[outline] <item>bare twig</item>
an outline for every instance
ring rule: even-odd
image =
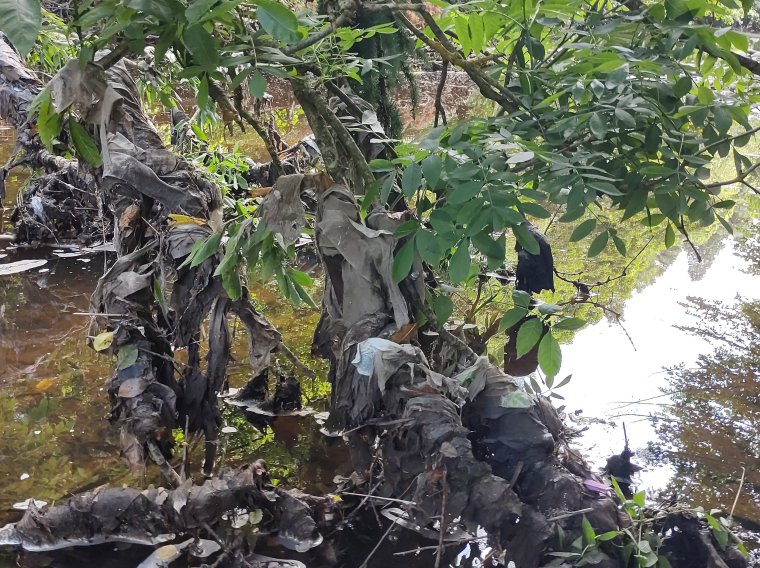
[[[329,25],[318,32],[291,46],[282,50],[287,55],[293,55],[317,43],[323,39],[334,33],[336,29],[348,23],[353,13],[353,10],[345,10],[338,15]]]
[[[446,530],[445,517],[446,508],[448,491],[447,492],[446,477],[446,470],[444,467],[443,472],[443,485],[441,501],[441,508],[439,524],[439,538],[434,568],[440,568],[444,550],[444,538]]]
[[[729,514],[729,519],[733,518],[734,511],[737,505],[739,497],[741,493],[745,478],[746,468],[742,465],[742,473],[738,489]]]
[[[509,487],[512,488],[514,487],[520,474],[522,471],[524,463],[521,459],[517,464],[513,473],[509,481]]]
[[[595,510],[592,508],[586,508],[579,510],[570,512],[562,514],[552,517],[545,519],[549,522],[553,522],[556,521],[586,513],[592,512]]]
[[[651,236],[641,248],[631,259],[626,265],[621,272],[614,276],[609,277],[604,280],[601,280],[594,283],[585,283],[579,280],[566,279],[561,273],[555,269],[555,274],[559,279],[572,284],[580,289],[583,288],[589,290],[598,287],[604,286],[615,280],[620,279],[628,275],[628,271],[632,265],[649,246],[652,242],[655,236]]]
[[[422,309],[425,316],[431,324],[437,330],[441,337],[443,339],[460,350],[464,352],[469,360],[474,361],[478,356],[463,340],[450,333],[449,331],[445,329],[444,325],[438,322],[435,315],[427,304],[423,304]]]
[[[396,524],[398,519],[394,519],[393,521],[386,531],[366,558],[359,568],[367,568],[369,560],[370,560],[388,536]]]
[[[126,43],[120,43],[107,54],[98,60],[96,64],[106,70],[115,64],[128,53],[129,49]]]
[[[373,499],[382,501],[398,503],[412,506],[416,505],[416,502],[393,498],[390,498],[372,495],[367,495],[359,493],[349,492],[341,492],[340,495],[347,495],[351,496],[364,497],[366,501],[366,499]]]
[[[181,478],[166,460],[155,442],[152,439],[147,442],[149,453],[154,462],[158,465],[161,472],[167,480],[177,488],[182,482]]]
[[[283,165],[277,150],[271,138],[265,129],[257,119],[244,109],[242,101],[242,88],[239,86],[235,91],[234,104],[235,102],[235,109],[239,117],[252,127],[264,143],[271,160],[275,173],[279,176],[284,173]]]
[[[760,159],[751,166],[744,171],[737,174],[737,176],[729,180],[720,182],[715,182],[710,184],[706,184],[704,188],[711,189],[718,188],[727,185],[731,185],[737,183],[742,183],[748,176],[759,168],[760,168]]]
[[[460,68],[467,73],[479,89],[483,96],[496,102],[509,111],[514,111],[520,108],[524,108],[524,104],[513,94],[501,86],[495,79],[484,73],[478,66],[467,60],[457,51],[445,35],[440,32],[441,37],[436,36],[438,41],[431,39],[421,31],[400,11],[396,11],[395,16],[412,34],[440,55],[442,59]],[[430,15],[424,10],[420,9],[419,13],[425,18],[425,14]],[[436,30],[432,28],[434,35]]]
[[[281,342],[277,349],[277,353],[281,353],[286,356],[299,371],[309,378],[316,378],[316,373],[300,361],[300,359],[282,342]]]
[[[364,187],[354,187],[355,193],[364,194],[366,190],[376,180],[369,166],[367,160],[355,141],[346,127],[329,107],[322,94],[311,87],[302,77],[291,77],[290,81],[297,99],[304,105],[319,115],[319,119],[330,130],[329,134],[334,142],[339,143],[343,150],[342,155],[347,155],[351,162],[351,165],[359,175],[360,179],[356,181]],[[337,155],[334,159],[340,159]],[[311,124],[313,130],[315,125]],[[310,122],[313,117],[309,117]]]
[[[698,262],[702,263],[702,258],[697,248],[690,238],[683,224],[679,229],[683,236],[685,241],[689,244],[692,250],[696,257]]]
[[[436,93],[435,106],[436,111],[434,121],[434,127],[438,127],[439,123],[439,116],[442,121],[442,125],[447,126],[447,121],[445,109],[442,102],[442,96],[445,86],[448,70],[449,62],[444,60]]]

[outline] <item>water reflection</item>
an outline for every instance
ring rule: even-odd
[[[641,487],[652,495],[676,492],[693,505],[730,511],[744,466],[747,476],[734,514],[755,530],[760,529],[760,379],[757,374],[760,363],[760,267],[754,210],[759,203],[754,199],[735,221],[745,231],[733,239],[717,233],[700,247],[704,261],[698,264],[691,251],[684,250],[661,258],[663,273],[650,285],[634,292],[622,306],[624,328],[605,320],[579,332],[564,351],[563,373],[573,373],[573,379],[563,391],[571,417],[584,432],[578,443],[599,468],[609,454],[620,452],[624,444],[622,424],[626,424],[631,446],[648,468],[640,475]]]

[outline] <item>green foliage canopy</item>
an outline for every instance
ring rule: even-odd
[[[339,3],[329,17],[298,11],[274,0],[88,0],[78,3],[73,26],[79,31],[81,63],[92,61],[98,48],[111,47],[114,53],[141,52],[151,43],[157,66],[175,59],[181,68],[179,78],[195,80],[201,110],[211,113],[218,102],[213,90],[232,92],[246,85],[255,97],[263,95],[268,77],[279,77],[321,93],[349,78],[361,82],[364,75],[383,72],[383,57],[364,59],[352,48],[379,33],[415,39],[418,48],[467,73],[483,95],[495,103],[496,113],[436,128],[414,144],[393,143],[389,157],[368,163],[377,181],[355,189],[366,210],[402,194],[416,217],[400,229],[406,240],[396,257],[392,276],[399,282],[410,272],[415,254],[459,284],[473,277],[484,263],[490,270],[504,265],[509,244],[516,242],[529,252],[538,252],[538,244],[526,226],[529,218],[575,224],[570,241],[589,240],[588,256],[595,256],[611,245],[623,256],[631,253],[604,210],[622,210],[622,220],[637,220],[660,232],[667,247],[675,244],[677,232],[687,239],[690,226],[718,223],[731,230],[725,215],[734,203],[721,197],[724,186],[742,184],[753,190],[750,176],[760,164],[741,150],[759,128],[750,123],[750,106],[758,100],[753,74],[760,66],[750,59],[748,37],[720,23],[752,8],[749,1],[721,0],[590,1],[584,0],[484,0],[398,4],[363,1]],[[289,297],[309,301],[303,276],[282,266],[293,253],[260,227],[245,207],[237,206],[238,220],[227,225],[231,237],[218,272],[232,298],[240,293],[239,267],[260,264],[264,273],[276,276]],[[30,50],[30,30],[39,27],[38,4],[33,0],[0,0],[0,26],[23,54]],[[543,369],[551,376],[559,369],[559,351],[552,336],[534,335]],[[352,24],[356,11],[390,10],[396,21],[364,28]],[[732,157],[737,175],[730,179],[713,181],[710,166],[715,157]],[[89,163],[98,164],[91,142],[73,121],[76,149]],[[197,246],[193,263],[222,241],[219,235]],[[64,122],[49,114],[49,105],[43,105],[40,118],[59,129]],[[540,314],[545,321],[564,322],[556,309]],[[45,128],[46,143],[52,143],[55,133]]]

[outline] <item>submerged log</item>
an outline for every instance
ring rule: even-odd
[[[28,509],[21,520],[0,528],[0,545],[21,547],[29,551],[48,551],[77,546],[87,546],[110,542],[121,542],[151,546],[173,541],[179,536],[205,531],[209,535],[233,533],[239,529],[272,535],[281,546],[296,552],[304,552],[321,544],[323,540],[320,530],[334,525],[341,517],[340,508],[333,498],[305,496],[295,491],[280,490],[268,484],[265,465],[260,461],[248,466],[228,472],[196,486],[189,480],[174,489],[155,488],[142,491],[130,488],[114,488],[104,487],[72,497],[55,505]]]

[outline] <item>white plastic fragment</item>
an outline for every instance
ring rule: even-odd
[[[48,504],[46,501],[33,499],[34,498],[29,498],[23,501],[13,504],[13,509],[25,511],[26,510],[33,506],[38,509],[43,507]]]

